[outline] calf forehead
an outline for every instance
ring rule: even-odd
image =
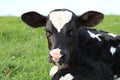
[[[57,30],[59,32],[60,32],[62,28],[63,28],[66,23],[69,23],[72,18],[73,15],[72,12],[65,10],[67,11],[54,11],[50,13],[49,18],[49,19]]]

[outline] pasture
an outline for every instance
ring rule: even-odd
[[[21,21],[20,17],[10,16],[1,16],[0,19],[0,80],[50,80],[49,71],[52,65],[53,64],[48,63],[48,54],[49,50],[48,50],[44,27],[42,28],[38,28],[34,29],[29,27]],[[97,28],[99,30],[103,30],[114,33],[115,34],[120,34],[120,16],[116,15],[106,15],[104,19],[99,25],[94,28]]]

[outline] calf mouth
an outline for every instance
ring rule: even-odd
[[[59,62],[55,62],[50,58],[52,58],[49,54],[49,62],[54,64],[54,65],[58,66],[58,70],[64,69],[68,67],[68,64],[66,63],[64,63],[63,59],[59,59],[61,60]]]
[[[55,64],[57,65],[59,70],[64,69],[68,67],[68,64],[64,64],[60,65]]]

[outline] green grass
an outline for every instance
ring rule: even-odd
[[[105,16],[104,20],[97,26],[96,27],[97,29],[102,30],[103,30],[114,33],[115,34],[120,34],[120,15],[109,15]]]
[[[48,64],[47,55],[48,54],[47,41],[45,36],[45,32],[42,27],[42,29],[34,29],[30,28],[24,24],[23,23],[20,19],[19,17],[0,17],[0,80],[48,80],[50,79],[49,74],[50,67],[51,67],[49,63]]]
[[[10,16],[2,17],[1,15],[0,20],[0,80],[50,80],[49,71],[52,65],[53,64],[48,63],[48,53],[47,40],[46,40],[44,28],[40,28],[34,29],[29,27],[23,23],[19,17]],[[111,15],[109,16],[105,16],[105,19],[95,28],[100,29],[117,34],[120,34],[120,16]]]

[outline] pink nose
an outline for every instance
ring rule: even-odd
[[[57,48],[58,49],[54,49],[50,51],[50,55],[52,56],[52,60],[57,63],[58,61],[59,63],[59,61],[62,56],[60,53],[61,50]]]

